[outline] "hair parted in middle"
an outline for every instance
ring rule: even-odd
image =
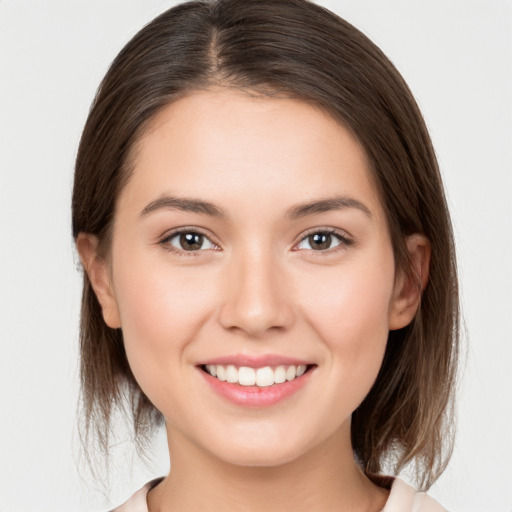
[[[214,87],[230,88],[260,96],[295,98],[315,105],[351,131],[364,149],[370,165],[371,176],[386,214],[397,270],[412,275],[405,238],[414,232],[427,236],[432,248],[430,275],[416,318],[408,327],[390,333],[382,368],[369,394],[352,417],[352,440],[355,453],[367,475],[379,473],[388,462],[398,471],[411,462],[418,467],[418,484],[428,487],[443,470],[451,450],[450,419],[458,352],[458,295],[453,236],[438,166],[424,120],[404,80],[380,49],[352,25],[327,10],[306,0],[208,0],[183,3],[161,14],[132,38],[113,62],[99,88],[84,129],[76,161],[72,206],[73,237],[86,232],[98,236],[101,255],[107,259],[117,200],[132,171],[136,143],[149,123],[165,106],[190,93]],[[136,434],[142,439],[160,415],[141,391],[130,369],[123,346],[122,330],[109,328],[102,319],[101,307],[84,272],[80,338],[82,398],[87,433],[93,428],[106,449],[112,411],[129,392]]]

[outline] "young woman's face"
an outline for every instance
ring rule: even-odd
[[[331,440],[349,443],[350,417],[372,386],[381,365],[389,329],[401,326],[397,304],[400,293],[385,216],[370,176],[365,153],[347,130],[316,108],[296,100],[255,98],[240,92],[219,90],[195,93],[168,106],[155,118],[136,146],[133,174],[122,192],[117,205],[109,265],[109,289],[100,296],[107,324],[122,328],[129,363],[142,390],[165,417],[170,440],[178,439],[225,461],[247,465],[274,465],[290,461]]]

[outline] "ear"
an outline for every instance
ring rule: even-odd
[[[396,281],[392,301],[390,305],[389,322],[389,330],[399,329],[409,324],[413,319],[421,303],[421,296],[428,282],[429,269],[431,250],[430,242],[425,236],[418,234],[414,234],[407,237],[406,243],[410,261],[412,266],[412,275],[409,276],[401,272]]]
[[[120,316],[111,281],[107,260],[98,254],[98,238],[94,235],[83,233],[79,233],[76,243],[81,262],[88,276],[94,291],[102,309],[103,317],[106,324],[112,328],[117,328],[121,327]]]

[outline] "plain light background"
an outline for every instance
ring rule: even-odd
[[[117,445],[112,469],[113,491],[108,499],[84,472],[76,451],[75,405],[77,400],[77,331],[81,284],[70,233],[70,200],[73,166],[80,134],[97,85],[114,56],[137,30],[175,2],[160,0],[0,0],[0,512],[100,511],[121,502],[146,481],[163,473],[167,467],[166,448],[160,436],[154,448],[161,453],[149,467],[136,462],[132,471],[133,451],[128,438]],[[460,388],[458,435],[452,462],[430,493],[452,512],[512,512],[512,338],[510,324],[512,316],[512,20],[511,0],[333,0],[321,2],[360,28],[382,48],[400,70],[413,91],[426,118],[439,157],[454,223],[458,249],[467,352]]]

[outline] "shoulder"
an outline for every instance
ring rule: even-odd
[[[388,500],[381,512],[446,512],[446,510],[436,501],[424,492],[418,492],[413,488],[400,479],[394,479]]]
[[[157,485],[163,478],[159,478],[149,482],[135,493],[126,502],[110,511],[111,512],[148,512],[147,503],[147,495],[151,489]]]

